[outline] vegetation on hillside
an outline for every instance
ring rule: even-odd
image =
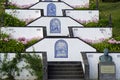
[[[111,2],[103,2],[99,1],[99,6],[100,16],[100,20],[109,20],[110,13],[112,16],[112,22],[113,34],[113,38],[118,41],[120,41],[120,14],[119,16],[120,10],[120,1],[118,2],[113,2],[115,3]],[[96,48],[98,51],[102,52],[104,48],[108,48],[111,52],[120,52],[120,44],[112,44],[107,42],[109,41],[105,41],[100,43],[94,44],[91,45]],[[104,24],[103,27],[105,27]]]

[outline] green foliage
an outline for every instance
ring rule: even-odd
[[[0,3],[2,3],[6,0],[0,0]]]
[[[21,43],[15,40],[11,39],[7,41],[4,40],[0,40],[0,52],[5,52],[3,53],[12,52],[23,52],[25,49],[24,45]]]
[[[104,52],[102,51],[106,48],[108,48],[110,52],[120,52],[120,44],[111,44],[106,41],[103,41],[105,42],[94,44],[91,45],[99,51],[100,52]]]
[[[8,57],[8,53],[6,53],[5,52],[3,61],[0,61],[1,65],[0,69],[0,73],[3,73],[3,76],[8,76],[4,79],[1,80],[16,80],[14,79],[15,73],[15,72],[19,72],[19,68],[17,66],[17,62],[18,64],[17,59],[18,58],[13,58],[13,59],[8,61],[7,59]]]
[[[34,71],[30,71],[31,74],[37,76],[37,80],[43,80],[42,77],[43,79],[42,67],[42,63],[41,59],[38,55],[34,54],[33,55],[27,54],[25,54],[23,55],[26,60],[26,62],[30,65],[27,65],[27,68],[29,68],[33,70]]]
[[[19,74],[21,73],[19,72],[23,69],[26,69],[24,68],[20,69],[17,65],[21,61],[24,59],[28,65],[26,67],[27,70],[30,70],[30,73],[33,75],[37,76],[37,80],[43,80],[42,77],[43,76],[42,71],[42,61],[40,57],[34,53],[32,54],[24,53],[26,54],[16,53],[14,58],[11,60],[7,60],[8,56],[8,53],[5,53],[4,56],[3,62],[1,59],[0,62],[1,66],[0,69],[0,73],[4,73],[3,76],[8,76],[4,79],[1,80],[14,80],[15,80],[14,77],[16,73]],[[0,80],[2,79],[1,78],[0,76]],[[32,72],[31,70],[32,68]]]
[[[96,0],[90,0],[90,7],[89,5],[90,10],[92,10],[96,9]]]
[[[3,5],[3,0],[0,0],[0,26],[3,26],[3,15],[5,11],[4,4]]]
[[[101,0],[104,2],[115,2],[120,1],[120,0]]]
[[[100,27],[105,27],[109,25],[108,19],[100,19],[97,26]]]
[[[23,43],[17,40],[13,39],[11,39],[9,35],[4,33],[1,33],[0,36],[0,44],[3,44],[1,45],[0,46],[0,52],[6,52],[4,53],[9,52],[24,52],[25,48],[27,48],[32,45],[38,41],[38,39],[31,39],[31,40],[26,43],[28,44],[23,44]]]
[[[12,5],[8,5],[7,8],[12,9],[21,9],[19,7]]]
[[[119,16],[120,12],[120,2],[112,3],[107,2],[107,3],[100,2],[99,4],[100,14],[100,19],[106,19],[107,20],[109,16],[110,13],[112,16],[113,30],[113,38],[117,38],[118,37],[119,39],[120,35],[120,14]]]
[[[25,43],[25,48],[29,48],[27,47],[31,46],[39,40],[36,39],[34,39],[30,41],[26,44]]]
[[[89,27],[104,27],[108,26],[108,20],[104,19],[101,19],[101,21],[100,19],[98,23],[92,22],[85,24],[84,25],[84,26]]]
[[[0,35],[1,40],[2,39],[9,38],[9,35],[1,32]]]
[[[6,13],[4,15],[4,26],[13,26],[14,27],[21,26],[21,27],[26,25],[27,24],[23,21],[21,21],[17,18],[10,15]]]
[[[120,36],[116,36],[118,37],[114,37],[115,40],[120,41]]]
[[[75,8],[75,10],[87,10],[89,9],[84,7],[82,8]]]

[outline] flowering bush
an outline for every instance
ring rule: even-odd
[[[10,2],[8,3],[10,6],[14,6],[20,8],[28,8],[34,4],[21,5],[20,5],[16,3]]]
[[[82,8],[89,8],[89,3],[87,3],[83,5],[72,5],[73,7],[77,9]]]
[[[102,43],[91,44],[93,47],[97,49],[97,51],[102,52],[104,52],[102,51],[106,48],[108,48],[110,52],[120,52],[120,45],[118,44],[112,44],[108,43],[107,39],[106,41],[100,42]]]
[[[99,43],[105,41],[107,39],[101,38],[97,40],[85,39],[82,40],[84,41],[91,44]]]
[[[108,43],[113,44],[120,44],[120,41],[118,41],[113,38],[112,38],[108,40]]]
[[[23,44],[27,44],[29,40],[23,37],[19,38],[18,37],[18,41],[22,43]]]
[[[0,44],[3,44],[1,45],[0,46],[0,52],[23,52],[25,49],[26,48],[30,46],[36,42],[40,39],[42,38],[38,37],[34,37],[30,39],[26,39],[25,37],[21,37],[17,39],[12,39],[12,37],[11,36],[4,33],[1,33],[0,36],[1,36],[0,39]]]
[[[100,38],[99,40],[95,40],[85,39],[82,40],[84,41],[91,44],[99,43],[105,41],[106,41],[110,44],[120,44],[120,41],[115,40],[114,38],[108,39],[108,40],[104,38]]]
[[[1,45],[0,46],[0,52],[2,53],[5,52],[3,53],[12,52],[23,52],[25,49],[24,45],[21,43],[13,39],[5,38],[2,40],[0,40],[0,44],[3,44]]]
[[[92,20],[85,20],[77,19],[79,20],[75,19],[79,22],[85,24],[92,23],[90,22],[94,23],[98,23],[99,21],[99,20],[96,15],[95,16],[90,19]]]
[[[33,21],[34,20],[36,19],[32,18],[28,18],[30,19],[27,18],[25,19],[20,20],[23,21],[27,24]]]
[[[96,0],[90,0],[90,3],[86,3],[85,5],[78,6],[80,5],[73,6],[75,9],[80,10],[95,10],[96,8]]]
[[[38,37],[34,37],[30,39],[26,39],[25,37],[21,37],[16,40],[18,41],[25,45],[26,48],[30,46],[42,38]]]

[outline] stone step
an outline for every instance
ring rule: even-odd
[[[73,64],[71,65],[76,64],[82,64],[79,62],[48,62],[49,65],[53,64],[51,65],[58,64],[56,65],[62,64],[69,65]]]
[[[48,67],[81,67],[81,65],[79,64],[52,64],[48,65]]]
[[[79,62],[49,62],[48,65],[48,79],[59,80],[83,80],[84,79],[84,75],[82,67],[82,64]]]
[[[53,71],[81,71],[82,69],[83,68],[75,67],[59,67],[61,68],[57,67],[52,67],[54,68],[50,67],[52,68],[48,67],[48,70]]]
[[[80,79],[84,78],[84,75],[48,75],[48,79]]]
[[[74,74],[79,75],[83,73],[83,71],[50,71],[49,73],[48,71],[48,76],[49,74],[56,75],[76,75]]]

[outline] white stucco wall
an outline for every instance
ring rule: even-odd
[[[47,35],[50,36],[68,36],[69,34],[69,32],[68,27],[71,26],[76,26],[80,27],[83,26],[79,23],[68,17],[42,17],[29,24],[26,26],[45,26],[47,30]],[[59,19],[61,23],[61,33],[50,33],[50,21],[53,19]]]
[[[18,18],[19,19],[23,21],[29,22],[32,21],[41,16],[41,10],[32,10],[28,9],[30,10],[26,9],[5,9],[5,12],[13,16]]]
[[[62,10],[65,9],[74,9],[63,2],[39,2],[39,3],[31,7],[30,9],[43,9],[44,13],[44,16],[47,16],[47,8],[48,4],[52,3],[56,5],[56,16],[63,16],[63,14]]]
[[[97,79],[98,77],[98,68],[99,58],[102,54],[103,56],[103,53],[87,53],[87,56],[90,67],[90,79]],[[120,53],[111,53],[108,55],[111,55],[116,66],[116,78],[119,79],[120,79]]]
[[[40,0],[43,1],[49,1],[47,2],[52,1],[59,1],[57,0]]]
[[[98,22],[99,20],[99,11],[97,10],[65,10],[66,16],[69,16],[73,18],[81,23],[95,22]]]
[[[88,41],[86,40],[90,40],[94,41],[94,43],[100,42],[104,39],[108,39],[108,38],[112,37],[112,28],[106,28],[108,27],[104,28],[75,28],[71,29],[73,30],[73,33],[74,37],[80,37],[78,38]]]
[[[18,77],[16,73],[15,78],[15,79],[20,80],[33,80],[37,77],[31,75],[29,71],[27,69],[23,69],[20,73],[20,75]],[[20,68],[18,69],[20,69],[25,66],[26,66],[26,63],[23,59],[20,63],[19,62],[17,66]],[[8,61],[12,60],[15,56],[15,53],[8,53],[7,61],[8,59]],[[0,53],[0,60],[4,61],[3,60],[4,58],[4,54],[6,53]],[[42,60],[42,53],[35,53],[35,54],[40,56]],[[32,55],[34,53],[28,53],[26,54],[31,54]]]
[[[70,5],[75,8],[88,7],[89,7],[89,0],[60,0]]]
[[[32,46],[26,49],[27,52],[32,51],[33,51],[33,47],[35,51],[46,51],[47,53],[47,57],[48,59],[46,60],[51,61],[79,61],[83,62],[82,57],[80,53],[80,52],[89,51],[95,51],[97,50],[87,44],[83,42],[77,38],[44,38],[44,39]],[[68,58],[55,58],[55,45],[56,41],[58,41],[59,40],[65,40],[67,42],[68,46]]]
[[[40,27],[2,27],[1,30],[2,32],[10,35],[11,37],[11,38],[15,39],[22,38],[23,37],[27,39],[31,39],[36,38],[34,39],[39,39],[43,38],[43,28],[42,27],[38,28]]]
[[[24,7],[22,6],[26,7],[24,6],[30,6],[40,1],[38,0],[7,0],[13,4],[20,6]]]

